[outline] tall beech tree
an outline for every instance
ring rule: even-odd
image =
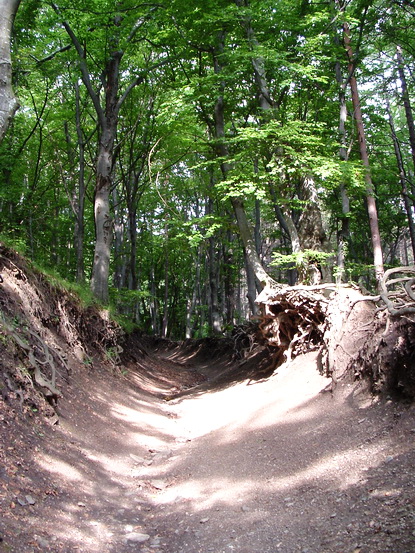
[[[14,19],[20,4],[20,0],[0,0],[0,142],[1,142],[9,126],[11,120],[18,107],[18,103],[13,91],[12,82],[11,42],[12,29]]]
[[[71,23],[65,18],[62,10],[56,4],[52,5],[77,52],[82,80],[88,92],[96,113],[99,132],[99,143],[96,166],[96,181],[94,197],[94,206],[96,237],[91,283],[91,288],[95,296],[105,304],[109,300],[109,278],[112,236],[112,223],[110,199],[114,161],[114,150],[120,109],[132,90],[144,81],[146,73],[152,69],[137,70],[127,83],[122,82],[122,63],[126,50],[135,44],[135,38],[151,17],[151,11],[139,15],[135,18],[127,17],[130,7],[121,5],[112,13],[108,4],[108,15],[104,12],[106,31],[104,49],[98,84],[94,84],[91,64],[97,60],[88,58],[88,49],[90,30],[86,30],[82,37],[78,37]],[[155,64],[153,69],[165,63],[164,60]]]
[[[217,333],[250,314],[246,294],[254,312],[255,282],[284,282],[295,273],[270,264],[275,254],[300,258],[305,250],[339,251],[338,264],[344,279],[367,277],[366,285],[372,286],[373,249],[370,242],[366,198],[378,202],[378,242],[384,249],[385,263],[394,264],[413,254],[408,248],[408,221],[413,209],[413,168],[408,126],[413,110],[414,84],[408,70],[415,56],[415,35],[411,30],[411,9],[408,3],[352,0],[334,10],[333,2],[252,0],[165,1],[136,4],[131,0],[57,1],[40,4],[34,33],[26,18],[29,1],[19,7],[15,24],[13,69],[16,88],[22,106],[0,147],[0,166],[3,184],[0,190],[1,228],[28,246],[34,258],[75,279],[90,274],[93,293],[105,302],[110,298],[123,313],[150,331],[176,337]],[[356,125],[347,114],[357,114],[364,126],[370,173],[362,162]],[[387,82],[394,132],[382,97],[383,77]],[[356,78],[363,94],[350,96],[349,85]],[[341,26],[343,19],[350,25],[349,57],[345,56],[348,38]],[[405,77],[405,105],[402,99],[400,69]],[[402,47],[402,61],[396,59],[396,46]],[[364,178],[372,174],[372,189]],[[332,40],[334,27],[339,41]],[[364,28],[359,22],[366,13]]]
[[[384,269],[382,247],[379,226],[378,214],[370,166],[366,136],[358,89],[357,80],[355,75],[356,67],[356,62],[351,43],[351,34],[348,22],[344,20],[343,27],[343,37],[348,61],[349,77],[348,77],[350,85],[355,119],[357,128],[360,154],[365,170],[365,177],[367,192],[366,197],[372,243],[376,279],[378,283],[382,280]],[[340,6],[341,11],[344,11],[344,7]]]

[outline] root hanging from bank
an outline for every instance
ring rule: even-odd
[[[373,392],[398,393],[406,397],[415,398],[415,266],[389,269],[380,284],[380,293],[376,296],[363,296],[357,286],[328,284],[309,286],[280,287],[276,289],[265,288],[257,298],[261,314],[257,317],[255,329],[248,329],[252,336],[249,343],[256,343],[269,350],[268,364],[259,366],[257,377],[267,377],[282,364],[289,362],[297,356],[310,351],[319,351],[319,369],[332,378],[334,386],[340,379],[363,380],[369,383]],[[246,348],[243,354],[248,355]]]
[[[25,362],[22,369],[16,369],[19,375],[13,375],[14,382],[18,381],[22,382],[26,381],[31,387],[36,387],[52,406],[56,406],[61,393],[57,386],[56,382],[58,373],[64,378],[68,376],[70,371],[65,361],[56,349],[50,348],[39,334],[30,328],[15,329],[12,324],[3,317],[1,322],[2,332],[10,341],[14,343],[14,347],[20,350],[21,356]],[[22,408],[25,397],[24,387],[17,387],[15,383],[12,383],[11,376],[6,375],[5,380],[10,390],[14,392],[20,399],[20,407]]]

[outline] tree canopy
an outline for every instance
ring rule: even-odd
[[[91,283],[94,295],[148,332],[179,338],[223,332],[255,314],[254,298],[265,283],[282,283],[353,280],[370,289],[376,286],[375,270],[414,263],[415,235],[413,216],[415,160],[414,100],[415,6],[408,0],[307,0],[209,0],[145,2],[103,0],[42,2],[27,0],[17,10],[12,41],[13,84],[20,106],[0,146],[0,197],[2,238],[18,243],[35,262],[50,266],[67,279]],[[378,222],[377,232],[369,223],[375,210]],[[362,139],[368,158],[362,157]]]

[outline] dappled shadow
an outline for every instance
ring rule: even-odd
[[[408,553],[415,547],[413,508],[415,489],[411,474],[415,466],[413,441],[403,442],[397,436],[397,422],[381,404],[358,408],[351,391],[345,401],[338,402],[329,394],[319,394],[291,409],[275,407],[265,398],[264,406],[247,417],[194,440],[184,447],[181,455],[164,467],[155,467],[170,485],[155,500],[155,505],[163,505],[162,522],[169,529],[162,535],[175,553],[190,551],[237,551],[242,553],[283,551],[289,553],[296,551],[326,552],[359,550],[363,553],[384,551]],[[275,401],[283,401],[276,392]],[[217,408],[226,409],[226,402]]]
[[[176,384],[188,371],[200,376],[191,384],[172,389],[161,395],[170,399],[177,400],[191,396],[203,395],[207,392],[220,390],[244,381],[250,383],[267,379],[276,371],[275,365],[271,360],[277,348],[270,346],[255,347],[247,356],[241,359],[236,355],[231,340],[209,338],[211,339],[191,340],[181,343],[175,343],[165,340],[157,340],[154,347],[151,351],[152,357],[160,360],[160,364],[164,365],[167,361],[180,370],[176,377]]]
[[[32,467],[18,491],[21,498],[30,493],[36,504],[21,506],[17,501],[14,516],[7,520],[7,531],[3,536],[7,546],[7,532],[22,533],[20,552],[30,551],[29,535],[33,543],[47,543],[41,550],[69,553],[76,550],[91,553],[109,551],[120,552],[125,546],[125,536],[132,532],[144,531],[152,508],[142,493],[146,484],[142,477],[142,467],[147,462],[151,464],[153,457],[150,451],[162,451],[172,439],[174,418],[170,418],[166,407],[152,397],[135,388],[125,379],[111,377],[103,371],[93,371],[88,375],[77,375],[72,388],[67,390],[60,404],[60,424],[52,428],[44,428],[38,437],[36,450],[25,451]]]
[[[98,370],[76,374],[61,403],[61,424],[44,432],[37,450],[26,451],[32,466],[31,477],[21,481],[20,496],[30,493],[37,502],[32,506],[16,506],[18,517],[8,519],[9,530],[22,533],[22,552],[36,551],[27,536],[40,536],[48,545],[38,548],[46,552],[120,553],[143,550],[170,553],[228,552],[249,553],[295,553],[384,552],[409,553],[415,547],[413,505],[415,494],[413,479],[414,460],[411,418],[398,417],[393,408],[358,397],[352,385],[334,395],[322,392],[328,383],[316,370],[314,353],[279,368],[274,376],[253,386],[247,386],[248,381],[231,383],[232,369],[227,373],[227,385],[197,393],[166,404],[148,392],[156,378],[157,360],[152,359],[146,374],[133,373],[127,379]],[[134,542],[127,543],[128,535],[149,534],[144,546]],[[161,367],[168,382],[170,365]],[[222,367],[230,367],[226,358]]]

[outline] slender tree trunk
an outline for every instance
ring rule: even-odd
[[[260,56],[252,54],[251,61],[254,72],[254,76],[258,94],[258,104],[263,114],[272,113],[272,110],[279,107],[279,103],[273,101],[269,88],[264,59]],[[293,253],[299,253],[302,248],[298,232],[290,213],[288,206],[284,205],[281,206],[277,198],[274,185],[270,181],[269,186],[270,194],[273,201],[276,217],[282,229],[290,239],[291,247]],[[246,33],[248,44],[253,52],[259,46],[252,24],[251,17],[243,15],[241,21]],[[237,7],[249,7],[249,0],[235,0]]]
[[[219,311],[218,289],[217,282],[218,269],[216,261],[217,257],[215,254],[215,247],[213,238],[210,238],[209,257],[209,288],[210,292],[209,297],[209,312],[210,326],[215,334],[221,333],[221,319]]]
[[[128,218],[129,222],[128,227],[130,242],[130,260],[129,265],[130,281],[130,289],[134,290],[138,290],[137,267],[137,206],[135,201],[133,201],[131,206],[129,201],[128,204]]]
[[[255,275],[262,287],[269,286],[275,286],[276,284],[263,267],[256,250],[253,234],[253,230],[250,225],[247,218],[243,202],[240,198],[231,197],[231,202],[236,218],[240,235],[244,246],[247,257],[247,261],[254,271]],[[217,152],[220,157],[226,159],[229,155],[228,149],[225,139],[224,99],[223,94],[226,85],[223,81],[220,86],[220,92],[216,101],[214,112],[215,130],[216,138],[218,142],[217,148]],[[214,63],[215,73],[219,75],[222,71],[222,67],[218,56],[224,51],[224,32],[218,33],[218,47],[214,54]],[[224,178],[226,178],[231,168],[227,161],[222,161],[221,166],[221,170]]]
[[[155,270],[154,261],[153,259],[150,269],[149,282],[150,280],[150,305],[151,325],[152,331],[154,335],[159,335],[158,312],[157,291],[156,287],[155,276]]]
[[[14,18],[20,5],[20,0],[0,0],[0,142],[2,141],[12,119],[19,105],[14,94],[12,86],[12,69],[10,45]]]
[[[75,229],[75,241],[76,263],[76,279],[78,283],[83,283],[85,279],[84,252],[84,241],[85,227],[84,222],[85,200],[86,191],[85,178],[85,145],[81,123],[81,112],[79,86],[77,82],[75,83],[76,103],[76,127],[79,156],[78,189],[77,198],[77,203]]]
[[[162,332],[162,337],[167,338],[169,318],[169,257],[167,247],[165,251],[164,274],[164,292],[163,311]],[[166,244],[167,242],[167,235],[166,237]]]
[[[340,228],[338,232],[337,257],[337,267],[336,282],[340,284],[344,278],[345,272],[345,265],[347,250],[347,246],[349,238],[350,232],[349,216],[350,212],[350,204],[347,192],[346,183],[342,180],[339,187],[342,209],[342,215],[340,218]],[[341,74],[340,62],[336,62],[336,66],[335,70],[337,82],[339,86],[339,102],[340,110],[339,125],[338,129],[340,145],[339,154],[340,160],[343,162],[347,161],[346,134],[347,104],[346,106],[345,84]]]
[[[253,270],[255,275],[262,287],[268,286],[272,287],[275,283],[262,266],[262,264],[256,250],[256,246],[252,230],[248,221],[242,200],[238,198],[232,198],[232,204],[237,221],[240,235],[243,243],[247,258],[247,261]]]
[[[404,68],[404,64],[403,60],[401,47],[397,45],[397,50],[398,72],[401,83],[402,94],[402,98],[404,106],[408,129],[411,152],[414,168],[415,171],[415,128],[413,115],[406,79]]]
[[[208,264],[209,285],[208,286],[209,293],[208,294],[209,325],[215,334],[221,333],[222,327],[222,323],[219,310],[218,287],[219,259],[219,255],[216,246],[215,236],[211,236],[209,239]],[[213,212],[213,201],[209,198],[207,212],[209,214]]]
[[[374,188],[371,173],[364,127],[356,78],[354,74],[354,66],[353,51],[351,45],[350,30],[346,21],[343,25],[343,32],[344,42],[349,63],[350,85],[355,118],[359,140],[360,156],[365,169],[366,193],[367,206],[372,243],[376,281],[379,285],[384,273],[383,258],[379,227],[378,215],[374,193]]]
[[[222,248],[222,254],[224,262],[223,264],[224,270],[224,276],[221,280],[223,287],[223,295],[222,293],[224,308],[224,321],[226,326],[232,326],[234,321],[234,312],[235,308],[234,303],[234,294],[233,273],[232,269],[233,263],[233,253],[227,244],[232,244],[232,235],[231,231],[228,231],[227,241]]]
[[[113,284],[115,288],[119,290],[125,286],[125,255],[123,254],[124,232],[124,224],[122,211],[119,200],[117,188],[113,187],[112,194],[114,210],[114,222],[113,226],[114,230],[114,265]]]
[[[275,215],[277,219],[282,230],[290,241],[291,249],[292,253],[299,253],[301,250],[301,246],[300,241],[297,230],[291,215],[289,211],[289,207],[285,205],[280,206],[277,198],[277,194],[273,183],[269,181],[268,185],[274,209]]]
[[[257,294],[257,290],[255,276],[254,272],[251,266],[247,262],[247,257],[244,251],[245,263],[245,267],[247,286],[247,297],[251,313],[255,316],[258,312],[258,307],[255,301]]]
[[[201,265],[201,245],[199,245],[195,256],[193,265],[195,266],[195,278],[193,284],[192,296],[188,299],[187,303],[186,318],[186,326],[185,335],[186,339],[192,338],[194,325],[193,318],[198,297],[198,293],[200,285]]]
[[[261,215],[260,202],[257,198],[255,201],[255,216],[254,237],[255,241],[256,249],[258,256],[261,256]]]
[[[298,233],[297,228],[289,211],[289,207],[287,205],[283,205],[281,210],[290,239],[292,253],[297,253],[301,252],[302,248],[300,238]]]
[[[395,154],[396,157],[402,191],[402,195],[407,215],[410,236],[414,262],[415,260],[415,227],[413,215],[413,208],[408,193],[407,184],[407,180],[400,147],[397,136],[396,137],[395,127],[389,101],[386,97],[386,102],[389,124],[391,132],[391,136],[393,141]]]

